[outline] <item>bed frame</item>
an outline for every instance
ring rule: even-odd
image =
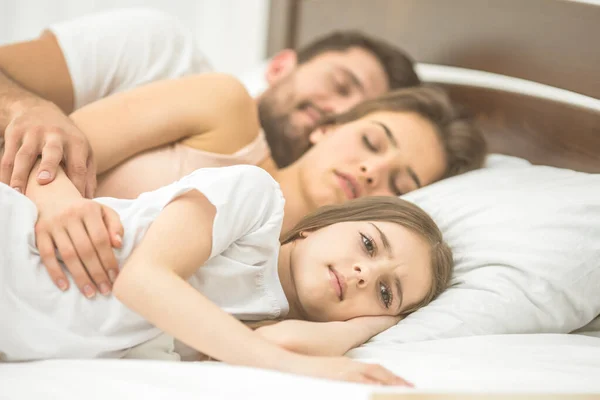
[[[535,164],[543,164],[589,172],[600,173],[600,53],[598,42],[600,35],[600,0],[451,0],[271,0],[268,51],[269,56],[284,48],[297,48],[324,34],[341,29],[358,29],[403,48],[419,63],[418,72],[424,81],[441,85],[448,90],[452,98],[472,112],[485,133],[491,152],[513,155],[527,159]]]

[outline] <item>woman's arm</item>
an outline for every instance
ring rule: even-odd
[[[322,322],[313,322],[297,320],[287,320],[272,324],[261,326],[255,330],[271,342],[296,353],[317,356],[341,356],[353,348],[360,346],[374,336],[399,322],[399,318],[387,316],[375,316],[371,317],[361,317],[346,321]]]
[[[86,135],[90,143],[98,169],[98,173],[104,172],[132,156],[149,149],[193,137],[199,137],[194,146],[207,151],[225,154],[233,153],[252,141],[258,135],[259,127],[256,105],[254,101],[240,82],[231,76],[214,73],[207,73],[178,79],[155,82],[126,92],[116,94],[88,105],[72,113],[71,117],[75,123]]]

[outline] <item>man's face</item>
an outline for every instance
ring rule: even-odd
[[[259,98],[259,116],[274,160],[280,168],[286,166],[301,156],[309,147],[308,137],[324,115],[344,112],[363,100],[381,95],[388,90],[388,82],[384,69],[375,56],[366,50],[356,47],[343,51],[332,51],[323,53],[296,67],[295,54],[289,51],[276,56],[269,67],[268,78],[270,86]]]

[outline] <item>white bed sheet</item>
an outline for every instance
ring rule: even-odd
[[[387,389],[315,379],[250,368],[233,367],[218,363],[184,363],[126,360],[57,360],[41,362],[16,364],[0,364],[0,399],[58,398],[66,400],[140,398],[147,400],[172,398],[183,399],[258,399],[283,398],[290,399],[323,398],[366,399],[375,391],[404,391],[408,389]],[[415,383],[419,392],[482,392],[539,392],[548,393],[573,392],[600,393],[600,338],[578,335],[535,334],[531,335],[505,335],[470,337],[393,345],[362,347],[351,352],[352,357],[369,362],[378,362]]]

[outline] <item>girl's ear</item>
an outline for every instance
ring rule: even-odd
[[[309,136],[309,142],[313,145],[317,144],[319,142],[324,138],[330,133],[334,131],[336,127],[333,125],[323,125],[316,128],[313,131]]]
[[[297,66],[297,57],[296,52],[290,49],[284,49],[275,55],[268,64],[265,77],[269,85],[272,85],[290,74]]]

